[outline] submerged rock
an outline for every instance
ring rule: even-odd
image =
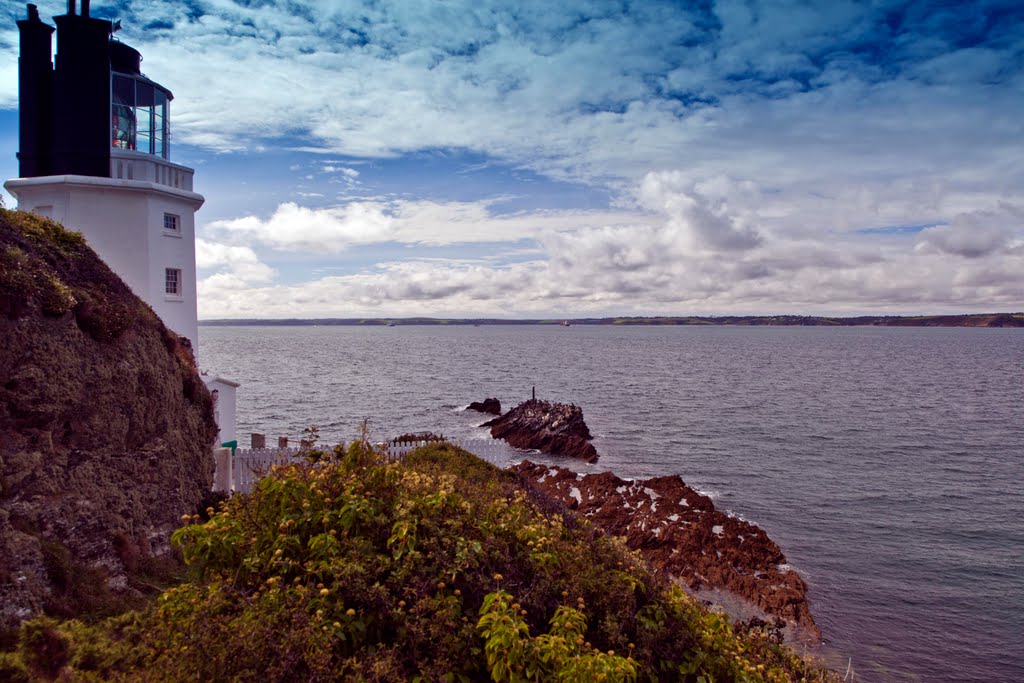
[[[584,421],[582,409],[578,406],[531,399],[518,405],[503,416],[491,420],[480,426],[491,428],[491,437],[503,439],[514,447],[524,449],[535,449],[545,453],[579,458],[591,463],[597,462],[598,455],[593,445],[589,442],[592,438],[589,429]]]
[[[172,333],[91,250],[80,235],[33,214],[0,210],[0,630],[42,611],[63,616],[123,609],[144,585],[138,578],[153,574],[162,559],[170,560],[169,533],[179,526],[182,513],[194,513],[212,485],[214,465],[210,446],[216,434],[211,397],[197,373],[187,341]]]
[[[803,579],[785,564],[786,560],[780,548],[758,526],[716,510],[710,498],[688,487],[679,476],[665,476],[639,481],[626,481],[609,472],[584,476],[560,467],[532,463],[527,460],[512,468],[532,484],[613,535],[624,537],[629,547],[641,552],[651,565],[677,578],[695,592],[720,589],[735,595],[771,616],[780,618],[793,628],[793,637],[820,639],[821,635],[811,615],[806,597],[807,587]]]
[[[472,402],[467,406],[467,410],[472,410],[495,415],[501,415],[501,406],[500,401],[496,398],[487,398],[480,402]]]

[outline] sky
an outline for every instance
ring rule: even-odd
[[[207,198],[196,219],[200,318],[374,317],[581,317],[627,315],[805,314],[838,315],[1018,311],[1024,309],[1024,5],[1018,0],[952,2],[729,0],[720,2],[465,0],[93,0],[93,15],[122,20],[119,38],[143,53],[145,74],[173,91],[171,160],[196,168],[195,189]],[[17,176],[17,20],[25,4],[4,0],[0,48],[0,175]],[[44,20],[66,10],[59,0],[36,0]]]

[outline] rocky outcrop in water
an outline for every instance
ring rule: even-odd
[[[807,586],[801,577],[785,565],[786,560],[779,547],[757,526],[717,510],[710,499],[686,485],[679,476],[664,476],[641,481],[626,481],[610,473],[581,475],[564,468],[533,463],[527,460],[512,468],[532,484],[613,535],[624,537],[630,548],[640,551],[654,567],[676,577],[694,591],[720,589],[733,594],[767,614],[781,619],[794,628],[797,636],[821,638],[810,612],[806,596]]]
[[[169,555],[168,534],[179,526],[182,513],[193,513],[211,487],[214,466],[210,446],[216,434],[210,395],[198,375],[187,341],[168,331],[153,312],[94,254],[81,236],[33,214],[0,210],[0,630],[42,611],[62,616],[123,610]]]
[[[492,437],[503,439],[515,448],[534,449],[550,454],[579,458],[591,463],[596,462],[599,456],[590,441],[592,437],[583,417],[582,409],[578,406],[531,399],[517,406],[504,415],[484,423],[482,427],[490,427]]]
[[[501,415],[501,406],[500,401],[496,398],[487,398],[480,402],[472,402],[467,406],[467,410],[472,410],[495,415]]]

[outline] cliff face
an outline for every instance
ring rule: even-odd
[[[0,210],[0,627],[8,627],[42,610],[64,616],[128,602],[155,561],[169,552],[168,538],[183,513],[194,511],[212,482],[213,466],[210,445],[216,433],[210,396],[198,375],[187,343],[166,329],[153,312],[94,254],[81,236],[33,214]]]

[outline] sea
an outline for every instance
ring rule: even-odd
[[[712,497],[716,506],[764,528],[808,583],[812,611],[826,641],[818,654],[856,681],[1024,682],[1024,329],[925,328],[517,326],[368,326],[201,326],[199,363],[210,372],[239,382],[238,430],[244,446],[251,431],[296,440],[313,425],[325,444],[353,438],[365,421],[372,439],[384,440],[405,432],[430,431],[458,438],[485,438],[484,415],[463,409],[472,401],[496,396],[505,410],[532,396],[581,406],[601,459],[594,465],[508,450],[509,463],[526,458],[562,464],[582,472],[611,471],[627,479],[673,474]]]

